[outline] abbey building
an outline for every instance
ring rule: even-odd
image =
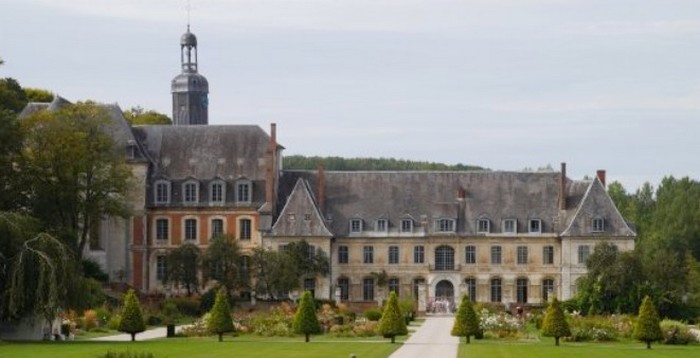
[[[114,117],[113,138],[124,149],[135,179],[131,194],[132,217],[127,220],[106,218],[87,255],[97,259],[110,275],[110,280],[125,282],[144,292],[162,291],[167,251],[189,242],[205,249],[211,237],[226,234],[238,243],[244,256],[243,265],[247,265],[253,247],[277,248],[293,241],[305,240],[329,256],[332,270],[328,276],[303,277],[303,287],[312,290],[317,298],[329,298],[354,303],[377,303],[389,289],[404,297],[413,297],[427,304],[436,300],[452,301],[464,293],[477,302],[540,304],[553,295],[566,299],[575,295],[576,279],[586,273],[585,262],[598,242],[610,242],[622,250],[633,250],[636,236],[606,192],[605,171],[600,171],[590,180],[574,180],[568,177],[563,162],[559,172],[516,172],[492,171],[446,172],[365,171],[357,172],[283,170],[282,147],[277,141],[275,123],[267,131],[255,125],[208,125],[208,83],[197,67],[197,38],[189,30],[181,37],[181,72],[172,80],[173,125],[129,126],[116,105],[107,105]],[[27,110],[56,107],[61,104],[31,104]],[[386,286],[378,284],[377,272],[385,272]]]

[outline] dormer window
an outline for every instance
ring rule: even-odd
[[[506,219],[504,220],[503,221],[503,225],[502,229],[503,233],[516,233],[517,231],[517,221],[514,219]]]
[[[127,155],[128,159],[135,159],[137,151],[135,141],[131,140],[129,140],[126,147],[127,151]]]
[[[213,204],[223,204],[225,200],[225,182],[218,180],[210,183],[210,202]]]
[[[597,217],[592,220],[592,231],[595,232],[604,232],[605,230],[605,222],[604,218],[598,217]]]
[[[237,183],[236,194],[237,202],[242,203],[250,203],[251,201],[251,183],[248,181],[242,181]]]
[[[541,233],[542,231],[542,221],[539,219],[530,219],[529,222],[529,233]]]
[[[155,185],[154,200],[156,204],[168,204],[170,201],[170,182],[164,180],[156,181]]]
[[[187,181],[183,186],[183,202],[192,204],[198,202],[198,183],[194,181]]]
[[[387,232],[388,228],[388,220],[386,219],[378,219],[376,222],[376,231],[379,232]]]
[[[435,227],[437,232],[454,232],[455,230],[455,221],[452,219],[438,219],[436,222]]]
[[[477,221],[477,233],[489,233],[490,231],[490,220],[486,218],[482,218]]]
[[[404,233],[409,233],[413,232],[413,220],[411,219],[402,219],[401,222],[401,232]]]
[[[363,228],[363,223],[361,219],[351,219],[350,222],[350,232],[353,233],[357,233],[362,232]]]

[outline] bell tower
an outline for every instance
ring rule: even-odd
[[[172,80],[171,87],[171,91],[173,98],[173,125],[208,125],[208,80],[198,72],[197,41],[196,37],[191,31],[188,23],[187,30],[181,37],[181,73]]]

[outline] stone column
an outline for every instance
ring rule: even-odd
[[[339,287],[335,287],[334,293],[334,297],[336,304],[340,303],[342,299],[342,295],[341,288]]]
[[[427,284],[425,283],[422,283],[418,284],[418,312],[421,313],[425,313],[427,308]]]

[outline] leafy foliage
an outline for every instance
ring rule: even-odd
[[[309,338],[310,334],[316,334],[321,332],[321,327],[315,312],[315,305],[310,291],[305,291],[301,298],[294,317],[293,326],[294,331],[305,335],[305,342],[309,342]]]
[[[14,78],[5,78],[0,80],[0,110],[9,110],[15,113],[21,112],[27,104],[27,98],[25,93],[19,83]]]
[[[261,248],[254,249],[252,259],[253,273],[256,278],[256,291],[260,294],[267,295],[273,299],[285,296],[290,291],[300,288],[302,283],[302,278],[311,277],[318,275],[326,275],[330,269],[329,260],[325,252],[310,245],[303,240],[288,244],[277,251]]]
[[[211,333],[218,334],[219,338],[219,342],[221,342],[223,338],[223,333],[234,331],[233,321],[232,320],[230,307],[228,301],[226,289],[223,287],[218,291],[214,305],[210,312],[210,316],[208,322],[208,329]]]
[[[48,103],[54,100],[54,94],[48,90],[35,88],[29,88],[25,87],[23,90],[25,94],[28,101],[32,102]]]
[[[172,124],[172,120],[166,115],[152,110],[145,111],[142,107],[137,106],[129,109],[123,113],[124,117],[130,124],[135,125],[168,125]]]
[[[470,336],[479,334],[480,330],[479,319],[467,295],[463,296],[455,318],[455,321],[450,335],[459,337],[464,336],[466,339],[466,343],[470,343]]]
[[[639,309],[639,315],[635,327],[633,335],[634,338],[646,343],[649,350],[651,347],[651,342],[657,341],[663,339],[663,334],[661,330],[658,314],[650,297],[646,295]]]
[[[555,296],[548,307],[543,321],[542,330],[542,335],[555,338],[555,345],[559,346],[559,338],[571,335],[571,332],[562,308],[558,300]]]
[[[463,171],[470,170],[483,170],[483,168],[476,166],[460,164],[450,165],[432,162],[413,161],[390,158],[353,158],[331,157],[317,157],[319,156],[308,157],[300,155],[293,155],[284,157],[285,168],[301,170],[315,170],[320,167],[330,170],[348,171],[371,170],[404,170],[408,171],[413,170]]]
[[[400,310],[396,293],[392,291],[390,294],[384,309],[381,320],[379,322],[378,331],[386,338],[391,338],[391,343],[395,343],[395,336],[400,335],[404,335],[408,333],[405,320]]]
[[[124,297],[119,326],[119,331],[131,334],[132,341],[135,341],[135,334],[145,331],[146,328],[140,304],[134,290],[130,289]]]
[[[226,236],[217,236],[212,238],[208,247],[207,247],[203,263],[206,278],[215,280],[221,285],[225,286],[229,291],[229,295],[238,289],[247,287],[248,282],[248,278],[241,269],[242,259],[239,248],[235,241],[231,238]]]
[[[200,259],[200,251],[198,247],[191,243],[186,243],[170,251],[166,257],[166,274],[163,282],[171,284],[176,287],[184,287],[188,296],[197,291],[198,283],[198,271]]]

